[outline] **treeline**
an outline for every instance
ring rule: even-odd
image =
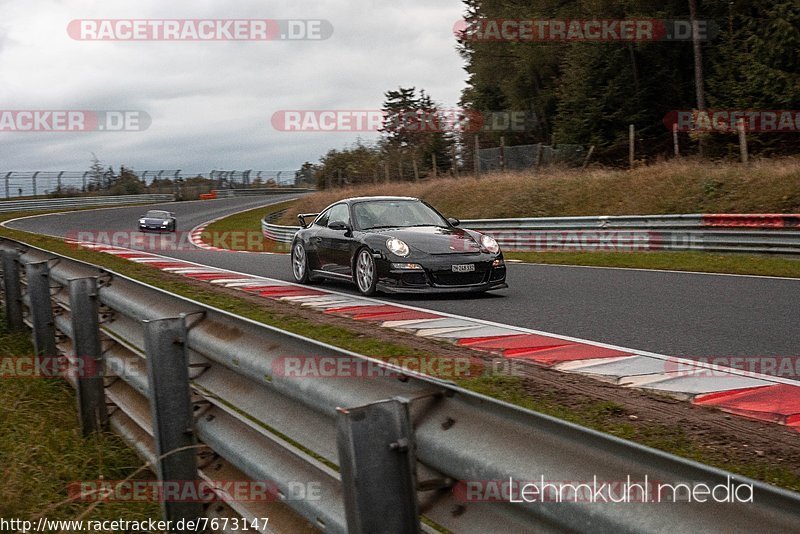
[[[361,183],[377,183],[387,181],[403,181],[418,180],[435,174],[456,172],[455,165],[459,157],[457,122],[464,117],[454,117],[440,108],[424,90],[402,88],[386,91],[383,107],[383,123],[380,139],[374,143],[369,144],[359,140],[351,147],[338,150],[332,149],[315,164],[306,162],[297,173],[298,181],[316,182],[318,188],[323,189]]]
[[[636,125],[639,149],[651,158],[672,154],[672,133],[663,120],[670,111],[698,109],[692,41],[531,41],[475,38],[473,33],[460,39],[460,50],[470,77],[460,105],[481,110],[509,110],[533,112],[538,120],[525,132],[503,133],[511,144],[547,142],[595,145],[598,158],[610,163],[622,163],[627,155],[628,124]],[[632,19],[689,20],[690,4],[695,2],[698,21],[708,21],[709,38],[701,43],[704,109],[769,110],[800,110],[800,3],[796,0],[548,0],[521,2],[502,0],[465,0],[468,26],[484,20],[513,19],[540,20]],[[797,153],[800,148],[800,128],[790,133],[748,133],[752,152],[763,154]],[[697,143],[702,140],[708,156],[720,157],[736,151],[734,134],[680,134],[684,153],[696,153]],[[500,134],[488,131],[482,134],[489,146],[496,146]]]

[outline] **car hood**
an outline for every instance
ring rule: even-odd
[[[429,254],[475,253],[480,251],[480,245],[467,230],[459,228],[449,228],[430,226],[424,227],[383,229],[375,232],[386,236],[401,239],[413,250]]]

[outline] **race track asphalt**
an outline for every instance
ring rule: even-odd
[[[483,295],[443,296],[383,296],[379,298],[439,311],[676,356],[697,357],[754,356],[798,356],[800,350],[800,280],[667,272],[521,264],[510,264],[508,274],[509,289]],[[135,231],[137,218],[148,208],[162,208],[176,213],[180,230],[187,231],[208,220],[238,211],[288,199],[292,195],[267,197],[249,197],[197,202],[181,202],[145,207],[129,207],[48,215],[17,220],[8,224],[11,228],[59,236],[75,235],[76,231]],[[223,252],[191,249],[154,251],[164,255],[204,264],[288,281],[292,280],[287,256]],[[325,283],[331,289],[356,294],[355,289],[347,284]]]

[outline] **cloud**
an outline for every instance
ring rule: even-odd
[[[107,164],[124,164],[139,169],[167,168],[203,171],[220,168],[296,169],[306,160],[314,161],[328,150],[351,144],[357,137],[374,138],[363,133],[302,133],[274,131],[269,121],[274,112],[284,109],[378,109],[385,91],[408,85],[425,89],[444,106],[455,106],[466,78],[451,30],[463,11],[461,0],[396,0],[390,3],[383,0],[294,0],[218,2],[204,1],[165,3],[152,0],[83,1],[29,0],[22,2],[3,2],[4,17],[0,29],[0,109],[54,109],[143,110],[152,117],[152,126],[143,132],[36,133],[0,133],[0,157],[8,170],[83,170],[93,151]],[[217,18],[326,19],[334,25],[333,37],[324,41],[218,42],[93,42],[72,40],[66,32],[69,21],[83,18],[134,19],[212,19]]]

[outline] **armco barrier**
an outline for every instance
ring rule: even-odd
[[[0,201],[0,212],[27,211],[34,211],[78,207],[94,207],[111,206],[125,204],[136,204],[170,202],[175,201],[175,196],[171,194],[144,194],[140,195],[101,196],[93,197],[79,197],[6,201]]]
[[[257,188],[235,189],[221,189],[211,191],[216,194],[218,198],[227,198],[245,196],[274,195],[278,195],[292,193],[299,193],[312,192],[314,189],[290,187],[272,187],[270,188]]]
[[[486,233],[494,237],[506,251],[652,251],[656,250],[761,253],[800,254],[800,215],[715,215],[691,214],[686,215],[568,217],[462,220],[461,226]],[[300,227],[276,225],[267,220],[262,220],[262,231],[265,238],[289,244]]]
[[[420,518],[452,532],[524,531],[693,532],[701,530],[791,532],[800,520],[800,495],[728,473],[467,391],[451,383],[419,375],[373,360],[385,372],[354,380],[316,375],[295,378],[278,371],[284,357],[327,357],[337,362],[368,361],[365,357],[245,319],[94,266],[2,238],[6,312],[10,325],[32,324],[38,359],[62,354],[98,362],[109,380],[100,385],[94,373],[73,373],[68,378],[76,387],[86,432],[105,420],[154,466],[162,480],[216,480],[269,481],[282,501],[324,532],[433,532]],[[678,502],[593,503],[585,498],[558,502],[520,501],[520,491],[507,496],[497,490],[507,482],[515,486],[541,481],[586,484],[628,480],[634,482],[743,487],[747,502],[714,504],[679,493]],[[231,511],[246,517],[265,517],[258,503],[222,495]],[[166,519],[192,518],[204,512],[196,505],[164,502]],[[195,441],[205,447],[203,463],[187,452]],[[463,492],[473,482],[490,486],[476,495]],[[119,249],[108,252],[135,259],[137,252]],[[297,485],[315,488],[314,492],[298,496]],[[204,514],[220,514],[218,507],[209,507]],[[19,293],[20,272],[25,292]],[[98,311],[102,320],[89,321]]]

